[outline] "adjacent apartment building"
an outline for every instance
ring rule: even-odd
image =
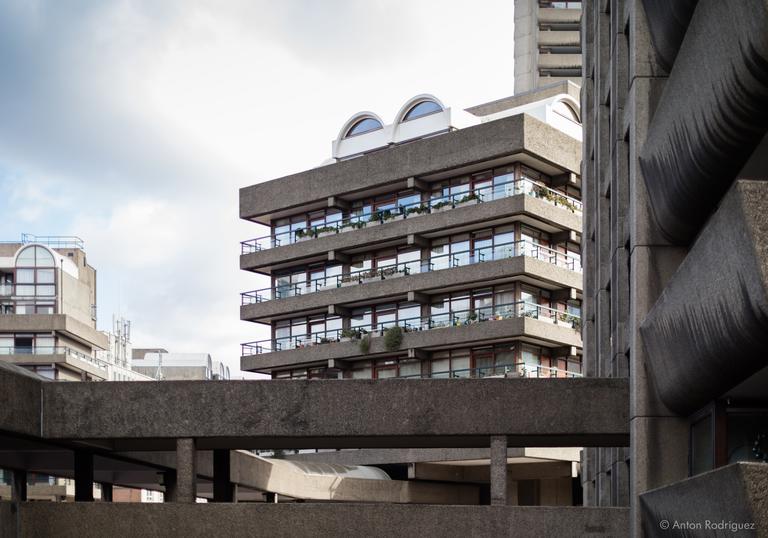
[[[764,535],[768,474],[768,363],[765,352],[768,336],[768,126],[765,104],[768,93],[768,4],[764,1],[584,1],[584,68],[583,107],[585,134],[583,165],[585,216],[584,250],[585,258],[584,330],[585,370],[588,376],[628,378],[630,389],[630,448],[586,449],[584,493],[588,506],[630,506],[632,536],[656,536],[671,522],[725,521],[732,526],[719,532]],[[689,526],[691,535],[708,530]]]
[[[368,112],[355,114],[343,125],[333,143],[331,164],[241,189],[241,217],[268,228],[265,236],[242,242],[241,268],[266,277],[267,286],[242,294],[241,318],[268,330],[268,337],[242,344],[242,370],[268,374],[274,379],[346,379],[523,377],[548,378],[581,376],[581,231],[580,130],[577,86],[565,81],[543,89],[467,109],[468,127],[455,129],[450,110],[432,95],[420,95],[406,102],[391,124]],[[569,464],[561,468],[559,495],[520,494],[531,504],[570,504],[574,499],[571,480],[578,470],[578,448],[552,458]],[[312,460],[383,465],[396,476],[405,475],[409,460],[390,455],[379,460],[362,458],[357,454],[316,455]],[[527,463],[551,461],[528,453],[514,453]],[[411,465],[407,471],[415,478],[419,471]]]
[[[563,80],[570,80],[581,86],[582,68],[582,55],[580,30],[582,1],[520,0],[514,0],[514,92],[517,94]]]

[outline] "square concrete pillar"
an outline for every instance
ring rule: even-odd
[[[231,457],[231,453],[229,449],[214,449],[213,454],[213,502],[233,502],[234,498],[233,491],[233,486],[230,480]]]
[[[12,475],[12,490],[11,494],[13,502],[22,502],[27,500],[27,474],[26,470],[13,470]]]
[[[507,436],[491,436],[490,441],[490,481],[491,505],[507,505]]]
[[[75,502],[93,502],[93,484],[94,480],[93,453],[85,450],[75,450],[74,458],[75,494]]]
[[[196,453],[195,440],[192,438],[181,438],[176,440],[176,487],[175,502],[194,503],[196,500]]]

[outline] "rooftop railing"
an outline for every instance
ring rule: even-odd
[[[378,210],[371,213],[351,216],[336,221],[309,227],[277,233],[241,242],[241,254],[247,254],[291,244],[303,241],[381,224],[391,221],[399,220],[505,198],[521,194],[531,196],[578,214],[582,212],[582,202],[527,178],[520,179],[477,188],[473,190],[434,198],[428,200],[399,205],[392,208]]]
[[[0,347],[0,356],[5,355],[63,355],[75,358],[88,363],[98,368],[106,371],[108,366],[106,362],[65,346],[8,346],[4,347]]]
[[[371,269],[356,270],[346,274],[319,277],[304,282],[280,284],[276,286],[241,293],[241,305],[255,304],[275,300],[304,295],[315,292],[395,278],[412,274],[423,273],[475,264],[490,261],[502,260],[517,256],[527,256],[574,271],[581,272],[580,260],[570,255],[525,240],[521,240],[435,256],[425,261],[406,261]]]
[[[400,326],[405,333],[431,330],[440,328],[468,326],[478,323],[489,322],[522,317],[536,319],[555,325],[561,325],[577,330],[582,329],[580,316],[563,311],[524,301],[513,303],[491,306],[478,307],[473,309],[446,312],[361,325],[347,329],[335,329],[250,342],[241,344],[241,355],[246,356],[296,349],[344,341],[350,341],[368,336],[378,337],[391,327]]]

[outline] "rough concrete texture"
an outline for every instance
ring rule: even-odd
[[[674,63],[676,57],[686,32],[689,23],[697,4],[699,0],[676,0],[671,2],[667,0],[643,0],[646,16],[648,18],[652,41],[655,50],[660,64],[669,71]]]
[[[41,431],[41,401],[42,385],[47,380],[21,367],[0,360],[0,431],[38,436]]]
[[[486,342],[507,340],[511,338],[525,337],[554,347],[565,346],[581,347],[581,334],[567,324],[554,324],[536,319],[519,317],[503,320],[490,321],[456,327],[447,327],[415,332],[404,333],[399,353],[411,349],[417,350],[429,349],[451,345],[465,347]],[[353,360],[380,358],[397,354],[386,350],[383,337],[371,338],[369,353],[362,353],[358,340],[317,345],[296,349],[241,357],[241,370],[267,373],[271,368],[318,363],[325,363],[328,359]]]
[[[287,298],[240,306],[240,318],[244,320],[268,322],[272,317],[294,315],[313,310],[327,310],[328,305],[339,305],[358,304],[388,297],[406,296],[409,291],[434,293],[460,286],[467,288],[491,284],[495,281],[506,281],[512,278],[520,279],[523,275],[528,283],[533,279],[544,283],[545,287],[582,289],[582,277],[580,273],[540,260],[524,256],[516,256],[507,259],[485,262],[442,270],[414,274],[337,288]]]
[[[0,316],[0,332],[52,332],[57,331],[70,334],[77,338],[82,339],[101,349],[107,349],[109,342],[107,336],[73,317],[63,314],[14,314],[16,315]]]
[[[493,379],[363,380],[321,380],[185,382],[179,381],[134,383],[130,382],[77,384],[71,383],[44,383],[43,437],[47,439],[97,439],[126,441],[114,445],[116,449],[167,449],[168,442],[153,443],[155,439],[167,439],[174,448],[174,438],[196,438],[198,448],[244,448],[489,447],[489,435],[509,435],[509,446],[626,446],[628,438],[628,383],[620,379]],[[512,413],[508,410],[536,405],[537,413]],[[465,413],[480,401],[485,405],[469,415]]]
[[[288,460],[293,460],[311,462],[325,462],[333,464],[352,465],[381,465],[407,462],[411,463],[436,462],[490,459],[489,448],[465,448],[443,449],[436,448],[420,449],[405,449],[364,449],[292,454],[284,456]],[[507,448],[507,458],[521,458],[527,456],[527,448]],[[529,457],[539,457],[535,452]]]
[[[326,199],[331,196],[340,196],[402,180],[448,170],[525,152],[539,157],[564,171],[578,172],[580,161],[580,143],[562,132],[530,116],[517,115],[409,143],[352,159],[313,169],[240,189],[240,218],[252,218]]]
[[[146,538],[174,536],[281,537],[438,536],[484,537],[495,536],[543,537],[623,536],[627,527],[627,510],[619,508],[480,506],[428,506],[353,504],[191,504],[85,503],[23,503],[20,507],[20,537],[49,536],[52,528],[60,538],[81,538],[111,536],[141,536]]]
[[[477,116],[485,116],[534,102],[561,94],[567,94],[579,101],[580,96],[579,86],[568,80],[563,80],[553,83],[544,85],[534,89],[522,92],[515,91],[515,95],[467,108],[465,111]],[[552,45],[572,43],[573,38],[578,45],[579,31],[549,31],[539,33],[539,43]]]
[[[737,463],[684,480],[673,485],[650,491],[641,495],[642,523],[645,536],[653,537],[688,536],[731,536],[768,537],[768,465],[759,463]],[[679,524],[693,524],[695,527],[679,528]],[[669,530],[663,529],[668,524]]]
[[[523,217],[547,224],[558,229],[581,232],[581,216],[567,209],[527,195],[521,194],[506,198],[450,210],[415,216],[378,225],[299,242],[240,256],[240,269],[268,272],[270,267],[279,264],[292,264],[300,260],[317,259],[326,259],[329,251],[343,252],[350,249],[358,249],[362,245],[399,242],[404,245],[409,235],[427,235],[434,236],[456,228],[470,225],[476,228],[514,221],[514,217]]]
[[[686,244],[690,242],[768,130],[768,109],[764,106],[768,96],[768,42],[765,29],[768,24],[768,0],[746,0],[739,2],[724,2],[720,0],[699,0],[651,123],[640,158],[656,221],[666,236],[677,244]]]
[[[766,366],[765,350],[768,345],[768,221],[765,217],[765,209],[768,205],[768,182],[740,180],[734,184],[647,316],[641,327],[651,374],[662,400],[671,410],[687,415]]]

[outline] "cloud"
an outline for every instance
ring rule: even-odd
[[[409,96],[428,91],[456,109],[507,95],[512,91],[512,1],[490,0],[476,6],[453,0],[288,1],[248,0],[77,0],[72,2],[9,0],[0,3],[0,228],[7,239],[15,239],[20,232],[79,235],[85,240],[88,260],[98,270],[100,326],[107,328],[113,311],[132,319],[135,346],[163,346],[175,351],[208,351],[237,371],[240,342],[268,337],[267,327],[239,321],[239,292],[266,286],[265,278],[238,271],[239,241],[265,233],[259,226],[238,220],[238,187],[316,166],[330,156],[330,145],[342,123],[357,110],[370,109],[389,119]]]

